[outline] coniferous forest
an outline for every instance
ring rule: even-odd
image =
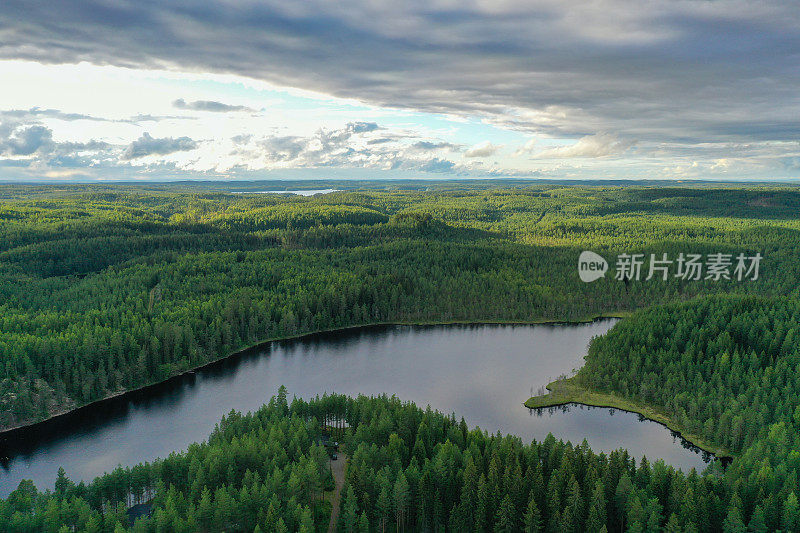
[[[470,428],[461,420],[388,396],[376,398],[334,396],[288,400],[284,390],[257,413],[228,415],[204,443],[147,464],[124,466],[90,482],[72,483],[67,472],[54,472],[55,489],[41,490],[24,481],[0,506],[0,531],[327,531],[332,509],[330,492],[334,484],[322,440],[333,432],[348,459],[336,526],[339,531],[799,531],[800,405],[800,190],[791,187],[685,186],[680,187],[456,184],[433,184],[430,189],[365,187],[318,196],[232,194],[200,185],[0,187],[0,429],[30,424],[118,393],[155,383],[263,341],[355,325],[382,323],[580,321],[607,314],[626,316],[607,334],[592,341],[585,365],[571,381],[585,388],[654,407],[687,432],[730,452],[734,460],[725,468],[717,462],[705,472],[680,472],[660,461],[633,460],[626,452],[595,453],[586,445],[549,439],[531,443]],[[728,255],[733,261],[727,276],[648,276],[646,259],[639,279],[616,279],[615,259],[622,254],[676,258],[683,254]],[[611,272],[590,284],[578,279],[578,255],[589,249],[609,260]],[[737,255],[763,257],[758,276],[737,277],[734,268]],[[152,504],[152,515],[130,524],[126,510],[142,503]]]

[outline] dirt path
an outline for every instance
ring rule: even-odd
[[[341,492],[344,484],[344,474],[347,457],[346,455],[340,452],[336,461],[330,461],[332,473],[335,481],[335,487],[333,495],[331,499],[332,505],[332,509],[328,532],[329,533],[335,533],[336,529],[336,525],[338,518],[340,503]]]

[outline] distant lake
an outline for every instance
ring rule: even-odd
[[[338,189],[312,189],[308,190],[280,190],[258,191],[232,191],[231,194],[290,194],[304,196],[311,196],[319,194],[326,194],[341,191]]]
[[[271,343],[170,382],[95,406],[55,420],[0,442],[7,458],[0,469],[0,497],[5,497],[24,478],[32,478],[40,489],[52,487],[59,466],[63,466],[71,479],[88,481],[119,464],[130,465],[162,457],[207,437],[221,417],[232,409],[242,411],[255,410],[276,393],[280,384],[286,385],[290,394],[308,398],[327,392],[372,395],[386,393],[457,416],[488,431],[516,434],[526,441],[544,439],[548,433],[578,444],[585,438],[595,451],[610,451],[624,446],[635,458],[661,459],[684,470],[705,468],[703,457],[660,424],[641,420],[638,415],[611,409],[573,406],[536,413],[522,406],[525,400],[550,381],[581,366],[591,337],[605,333],[614,323],[613,319],[578,325],[495,325],[381,326],[314,335],[296,340]]]

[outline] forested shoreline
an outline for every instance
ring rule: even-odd
[[[738,526],[728,530],[744,532],[744,524],[760,523],[760,527],[751,526],[747,531],[798,530],[798,474],[800,407],[800,337],[797,329],[800,322],[800,303],[797,298],[733,295],[701,296],[690,301],[651,307],[635,313],[591,344],[585,365],[573,380],[590,390],[607,391],[662,409],[690,431],[731,451],[735,458],[724,474],[725,481],[737,494]],[[762,524],[762,511],[768,520]]]
[[[442,326],[475,325],[520,325],[524,326],[574,324],[582,324],[599,320],[629,316],[629,312],[607,312],[602,314],[571,320],[549,320],[545,319],[536,321],[512,320],[494,320],[490,321],[468,320],[439,321],[393,322],[376,322],[364,324],[358,324],[331,329],[317,330],[290,336],[259,340],[250,345],[245,346],[217,359],[211,360],[195,367],[189,368],[180,373],[169,376],[162,381],[147,384],[137,388],[120,391],[79,406],[68,407],[63,410],[51,413],[48,417],[32,423],[0,430],[0,438],[12,438],[18,435],[24,435],[27,430],[34,426],[46,423],[64,415],[68,415],[79,409],[89,409],[101,407],[104,402],[116,399],[130,394],[145,392],[149,389],[157,387],[173,379],[177,379],[223,362],[227,359],[234,358],[254,350],[258,350],[275,342],[294,341],[310,338],[321,334],[336,333],[385,326]]]
[[[622,311],[710,292],[796,293],[800,266],[792,255],[798,223],[789,216],[798,200],[795,190],[583,188],[533,187],[517,190],[453,191],[351,191],[315,197],[179,192],[92,191],[84,186],[71,195],[62,190],[50,197],[19,197],[0,203],[0,297],[0,362],[0,427],[5,429],[42,420],[55,413],[174,376],[261,341],[362,324],[404,322],[577,320],[611,311]],[[585,285],[575,277],[575,258],[585,246],[605,253],[628,249],[676,253],[688,244],[698,253],[722,250],[765,253],[769,274],[752,283],[671,280],[624,284],[609,278]],[[748,200],[753,206],[725,216],[733,200]]]
[[[729,501],[736,502],[719,476],[684,473],[660,462],[635,461],[624,451],[596,454],[584,443],[577,447],[552,438],[527,444],[514,436],[490,435],[452,417],[386,396],[350,398],[336,395],[288,403],[283,390],[261,409],[251,414],[229,413],[205,443],[191,445],[186,452],[145,464],[119,468],[87,484],[71,482],[63,471],[59,472],[55,490],[42,493],[26,481],[0,505],[0,531],[57,531],[64,525],[82,531],[326,531],[331,509],[323,494],[332,487],[327,456],[319,438],[331,426],[346,427],[345,433],[334,433],[350,457],[336,532],[451,530],[456,531],[652,531],[664,525],[667,531],[715,531],[736,519],[736,511],[729,510]],[[151,516],[138,519],[129,530],[125,510],[130,504],[151,501]]]
[[[577,446],[548,437],[541,442],[523,443],[517,436],[490,435],[458,419],[388,396],[350,398],[338,394],[289,402],[284,389],[265,406],[252,414],[230,412],[205,442],[191,445],[187,451],[143,464],[118,468],[88,483],[73,483],[65,472],[59,471],[53,491],[40,492],[27,480],[0,504],[0,531],[26,532],[60,531],[65,527],[81,531],[187,532],[192,531],[327,531],[330,513],[331,476],[323,434],[341,439],[340,446],[349,456],[336,532],[396,531],[494,531],[499,532],[590,531],[795,531],[800,525],[800,510],[794,490],[797,464],[772,472],[745,461],[723,470],[716,464],[703,474],[682,472],[660,461],[634,460],[625,450],[595,454],[585,442]],[[147,501],[148,513],[131,523],[125,509]],[[780,438],[770,431],[769,446],[780,445]]]
[[[799,531],[797,427],[800,422],[800,287],[800,189],[773,187],[568,187],[553,184],[506,189],[407,191],[356,190],[310,197],[176,190],[62,188],[52,193],[3,190],[0,222],[0,428],[33,423],[57,412],[168,378],[265,340],[363,324],[434,322],[574,321],[611,312],[631,313],[607,334],[592,341],[585,365],[572,380],[584,387],[655,407],[736,458],[728,468],[682,474],[661,463],[635,463],[623,450],[607,455],[551,439],[529,445],[514,437],[488,436],[446,416],[389,398],[326,398],[288,403],[284,394],[256,414],[230,414],[206,442],[148,465],[122,468],[88,484],[73,484],[60,474],[55,491],[42,493],[25,483],[0,505],[0,524],[8,531],[58,530],[64,525],[87,531],[125,530],[124,508],[141,500],[154,503],[153,518],[137,522],[138,531],[252,530],[322,531],[330,511],[317,498],[325,471],[317,439],[329,419],[346,420],[351,429],[343,440],[349,458],[339,531],[462,530],[470,523],[476,531]],[[615,279],[614,272],[589,284],[578,279],[577,259],[587,249],[613,260],[616,255],[759,254],[764,257],[758,279]],[[272,442],[290,443],[291,454],[279,453]],[[108,491],[123,480],[131,490]]]

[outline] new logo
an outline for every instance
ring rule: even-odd
[[[604,276],[608,269],[608,263],[603,257],[591,251],[583,251],[580,255],[578,261],[578,271],[580,279],[584,282],[592,282]]]

